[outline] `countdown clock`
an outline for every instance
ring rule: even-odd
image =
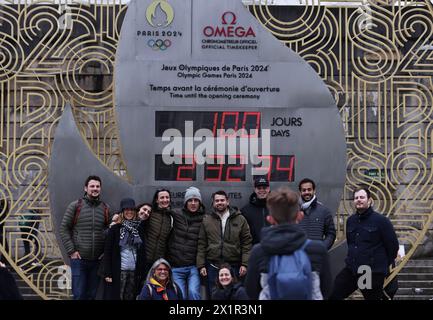
[[[116,110],[123,154],[134,188],[134,195],[137,200],[150,200],[155,188],[164,187],[170,189],[175,204],[182,205],[183,193],[188,186],[195,186],[200,189],[205,203],[209,205],[211,192],[222,189],[229,193],[231,203],[238,206],[246,204],[252,189],[254,175],[266,175],[271,182],[271,189],[286,184],[296,189],[298,181],[307,176],[317,181],[320,200],[335,211],[344,185],[346,161],[344,131],[337,107],[328,89],[316,73],[305,61],[276,39],[256,21],[240,1],[226,0],[159,0],[155,1],[130,1],[122,28],[116,60],[115,81]]]

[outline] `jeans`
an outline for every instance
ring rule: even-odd
[[[135,280],[134,275],[135,271],[125,271],[121,270],[120,277],[120,299],[123,300],[134,300],[136,299],[135,290]]]
[[[186,267],[172,268],[173,279],[180,288],[182,292],[183,300],[201,300],[200,287],[200,277],[196,266],[188,266]]]
[[[100,278],[97,273],[99,266],[99,260],[71,259],[72,287],[72,291],[74,300],[94,300],[96,296],[97,291]]]

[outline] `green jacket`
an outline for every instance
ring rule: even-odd
[[[199,269],[205,266],[206,261],[217,266],[224,262],[234,265],[238,264],[247,267],[252,245],[252,238],[247,221],[237,208],[233,207],[229,207],[230,214],[227,220],[225,227],[224,237],[222,237],[222,221],[218,214],[214,212],[204,217],[199,235],[197,258],[197,266]]]
[[[105,239],[104,234],[104,230],[108,227],[105,220],[104,212],[106,205],[99,200],[91,200],[85,196],[82,201],[82,206],[75,226],[73,221],[75,216],[76,209],[78,204],[78,200],[70,203],[63,218],[60,228],[60,234],[62,242],[69,256],[76,251],[78,251],[82,259],[93,260],[98,260],[104,251],[104,243]],[[108,224],[111,220],[109,218]]]

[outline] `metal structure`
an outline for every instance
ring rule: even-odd
[[[317,71],[335,97],[345,127],[348,155],[346,187],[337,214],[339,239],[344,238],[344,221],[351,209],[351,192],[354,186],[364,182],[371,186],[376,209],[391,218],[400,240],[407,248],[406,255],[393,272],[394,277],[425,238],[433,218],[432,209],[431,159],[433,144],[432,138],[433,8],[429,1],[336,1],[332,2],[302,1],[298,6],[282,6],[276,1],[251,1],[247,3],[251,12],[262,25],[303,58]],[[66,103],[72,104],[74,120],[95,156],[107,167],[123,179],[128,180],[118,141],[118,129],[114,119],[114,61],[121,24],[126,10],[124,2],[114,0],[101,3],[94,1],[64,1],[60,4],[53,1],[3,1],[0,5],[0,198],[8,200],[9,210],[0,213],[0,221],[3,225],[0,249],[23,279],[44,299],[63,299],[69,296],[66,272],[54,234],[47,185],[47,169],[55,130]],[[22,243],[33,239],[40,244],[39,249],[23,257]],[[40,223],[37,231],[18,223],[28,219],[30,209],[37,209],[32,214]],[[35,267],[32,262],[42,262],[42,268]]]

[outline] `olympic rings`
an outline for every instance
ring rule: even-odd
[[[171,41],[168,39],[164,40],[160,39],[155,40],[153,39],[149,39],[147,43],[149,47],[156,51],[160,50],[163,51],[170,47],[171,45]]]

